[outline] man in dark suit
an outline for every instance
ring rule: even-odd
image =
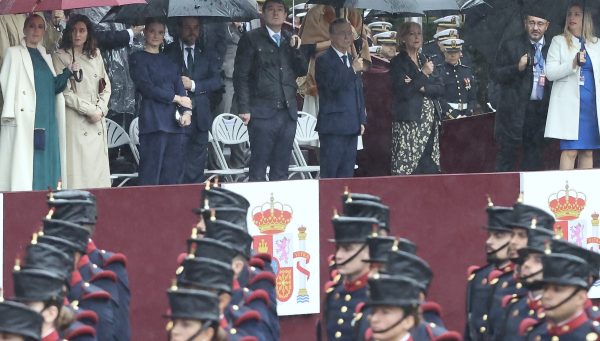
[[[321,177],[326,178],[352,177],[356,161],[358,136],[364,132],[366,120],[365,104],[361,77],[359,73],[363,68],[363,63],[361,58],[354,60],[349,52],[353,43],[352,25],[345,19],[337,19],[330,24],[329,31],[331,39],[331,47],[316,59],[316,80],[319,91],[319,112],[317,125],[320,141]]]
[[[527,8],[527,16],[524,23],[526,33],[502,43],[496,57],[496,61],[493,72],[494,79],[499,83],[501,89],[496,116],[495,129],[495,137],[499,148],[496,160],[496,171],[514,171],[517,157],[517,151],[522,145],[523,151],[522,170],[539,170],[543,169],[544,132],[550,94],[550,85],[545,76],[545,62],[550,44],[549,40],[545,37],[545,33],[549,26],[549,21],[544,18],[547,13],[543,8],[537,8],[532,5]]]
[[[179,39],[170,44],[166,47],[165,52],[182,70],[182,81],[193,104],[192,124],[187,130],[186,157],[184,167],[184,174],[183,183],[199,183],[204,181],[204,170],[206,166],[208,151],[208,135],[212,122],[212,118],[209,95],[223,86],[220,74],[220,67],[219,56],[212,51],[204,50],[200,39],[201,23],[199,17],[184,17],[179,20],[178,29]]]
[[[298,118],[296,96],[297,89],[296,78],[305,75],[308,68],[306,60],[299,49],[301,39],[296,35],[291,36],[280,29],[288,16],[282,0],[266,0],[263,6],[263,15],[265,26],[248,32],[240,39],[235,60],[234,81],[235,95],[237,99],[237,111],[240,117],[248,125],[251,150],[249,177],[251,181],[265,181],[267,166],[270,166],[269,180],[282,180],[287,179],[289,163],[296,129],[296,122]]]

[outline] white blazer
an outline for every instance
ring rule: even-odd
[[[580,101],[579,81],[580,67],[573,68],[572,63],[577,53],[580,49],[580,41],[572,36],[573,47],[569,48],[563,34],[553,37],[548,53],[546,65],[546,75],[548,80],[553,82],[544,137],[566,140],[578,140]],[[600,40],[593,42],[588,40],[585,44],[588,56],[594,67],[594,73],[596,93],[596,98],[600,99]],[[596,101],[600,105],[600,100]]]

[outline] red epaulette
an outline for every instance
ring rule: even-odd
[[[251,266],[264,270],[265,266],[265,262],[262,259],[258,258],[251,258],[248,263]]]
[[[333,281],[327,281],[324,287],[324,291],[327,293],[329,293],[333,291],[335,287],[338,283]]]
[[[496,269],[492,271],[491,271],[488,276],[488,283],[492,284],[493,285],[497,283],[499,277],[503,275],[504,273],[505,272]]]
[[[107,270],[103,270],[105,271],[101,271],[93,275],[93,276],[90,280],[90,282],[92,282],[103,279],[107,279],[113,282],[115,282],[117,281],[117,277],[115,273],[113,271]]]
[[[515,294],[510,294],[512,295],[507,295],[503,296],[501,303],[503,308],[507,307],[509,304],[510,303],[515,303],[511,301],[514,299],[518,299],[518,296]]]
[[[365,307],[366,303],[364,302],[360,302],[356,305],[355,310],[355,312],[356,314],[361,313],[363,308]]]
[[[271,304],[268,293],[263,289],[257,289],[252,292],[249,296],[245,298],[245,304],[247,305],[254,301],[259,300],[263,300],[268,307]]]
[[[90,310],[81,310],[77,313],[76,318],[76,320],[81,322],[86,321],[88,321],[95,325],[96,324],[98,323],[99,318],[97,314],[94,311]]]
[[[463,339],[461,334],[455,331],[448,331],[434,338],[434,341],[462,341]]]
[[[337,276],[340,276],[339,271],[336,269],[335,269],[330,272],[330,279],[334,280],[332,281],[338,281],[335,279],[339,277]]]
[[[336,265],[335,256],[335,254],[330,254],[327,258],[328,263],[328,267],[331,267]]]
[[[183,263],[185,260],[188,254],[186,253],[180,253],[177,258],[177,265],[178,267],[183,265]]]
[[[125,268],[127,265],[127,259],[125,255],[121,253],[113,253],[106,261],[105,259],[104,265],[107,266],[114,263],[122,263]]]
[[[526,318],[522,321],[521,322],[519,326],[519,334],[522,336],[526,336],[533,328],[533,327],[539,323],[539,321],[535,319],[531,318],[527,317],[529,318]]]
[[[234,322],[234,327],[237,327],[244,323],[251,321],[260,321],[261,319],[260,315],[257,311],[251,310],[249,310],[243,314],[238,318]]]
[[[272,257],[270,254],[266,253],[257,253],[259,254],[255,254],[252,258],[261,259],[263,262],[268,263],[272,262]]]
[[[467,277],[469,277],[474,274],[474,272],[480,269],[481,269],[481,267],[476,265],[472,265],[468,267],[467,272]]]
[[[245,336],[241,338],[240,337],[239,341],[260,341],[254,336]]]
[[[81,336],[86,335],[96,336],[96,331],[93,327],[85,325],[83,325],[71,331],[66,335],[65,334],[65,339],[69,340],[73,338],[76,338]]]
[[[108,292],[101,290],[89,293],[87,293],[82,296],[82,300],[97,299],[106,300],[110,300],[111,298],[110,292],[109,294]]]
[[[428,301],[421,304],[422,311],[425,312],[434,313],[441,317],[442,315],[442,310],[441,305],[435,302],[432,301]]]
[[[264,280],[270,282],[274,287],[276,284],[276,278],[274,274],[270,272],[265,271],[257,274],[258,275],[253,276],[249,282],[249,285],[252,285],[260,281]]]
[[[365,340],[371,340],[373,337],[373,332],[371,328],[369,327],[365,332],[364,336]]]

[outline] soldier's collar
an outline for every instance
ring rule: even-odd
[[[580,327],[590,320],[584,310],[582,310],[574,317],[569,320],[562,322],[558,324],[554,324],[548,321],[548,329],[549,335],[554,336],[559,336],[567,334]]]

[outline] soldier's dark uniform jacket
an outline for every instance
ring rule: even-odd
[[[581,314],[565,324],[556,325],[546,322],[546,328],[541,328],[537,329],[538,333],[533,330],[533,333],[528,336],[528,340],[539,341],[590,341],[599,340],[598,324],[588,318],[587,314],[583,312]]]
[[[96,336],[96,330],[92,327],[81,322],[75,321],[68,326],[62,333],[62,339],[72,341],[94,341],[98,340]]]
[[[467,324],[465,334],[465,340],[469,341],[482,340],[489,327],[486,320],[482,317],[488,313],[489,309],[488,303],[494,288],[489,283],[488,278],[490,274],[496,267],[492,264],[488,264],[482,267],[473,266],[468,269],[469,274],[467,286]]]
[[[337,281],[328,282],[325,286],[326,297],[325,304],[325,325],[327,333],[327,340],[355,340],[352,323],[356,309],[358,304],[367,300],[367,293],[368,273],[352,282],[344,281],[343,276],[339,276]]]
[[[237,305],[230,305],[225,309],[221,323],[221,327],[226,331],[230,340],[237,340],[243,337],[252,336],[259,340],[271,340],[269,329],[265,321],[262,321],[261,316],[259,312],[243,305]]]
[[[473,71],[470,67],[460,64],[454,65],[444,62],[437,66],[442,77],[445,88],[444,96],[440,99],[441,105],[445,116],[451,118],[455,118],[460,115],[465,116],[471,116],[477,104],[477,86]]]
[[[77,305],[83,309],[94,311],[98,316],[98,324],[96,330],[96,335],[99,340],[118,340],[115,336],[115,322],[114,311],[111,304],[111,297],[109,293],[82,279],[81,274],[77,271],[73,271],[70,283],[70,289],[68,294],[68,298],[71,303],[76,301]]]
[[[515,341],[526,340],[526,337],[522,333],[521,329],[524,328],[522,324],[525,319],[534,320],[541,320],[544,316],[544,315],[540,300],[532,298],[530,294],[522,296],[506,296],[503,300],[503,304],[505,307],[505,315],[503,329],[499,330],[496,338],[499,340]]]
[[[489,328],[487,334],[492,336],[494,340],[497,332],[501,330],[504,319],[505,313],[504,307],[502,305],[502,301],[506,295],[515,295],[520,296],[525,295],[527,291],[520,282],[516,280],[514,271],[515,267],[515,263],[509,263],[508,265],[500,269],[492,271],[488,277],[488,281],[492,287],[492,294],[489,298],[489,312],[487,315],[488,324]],[[483,318],[485,321],[485,315]]]

